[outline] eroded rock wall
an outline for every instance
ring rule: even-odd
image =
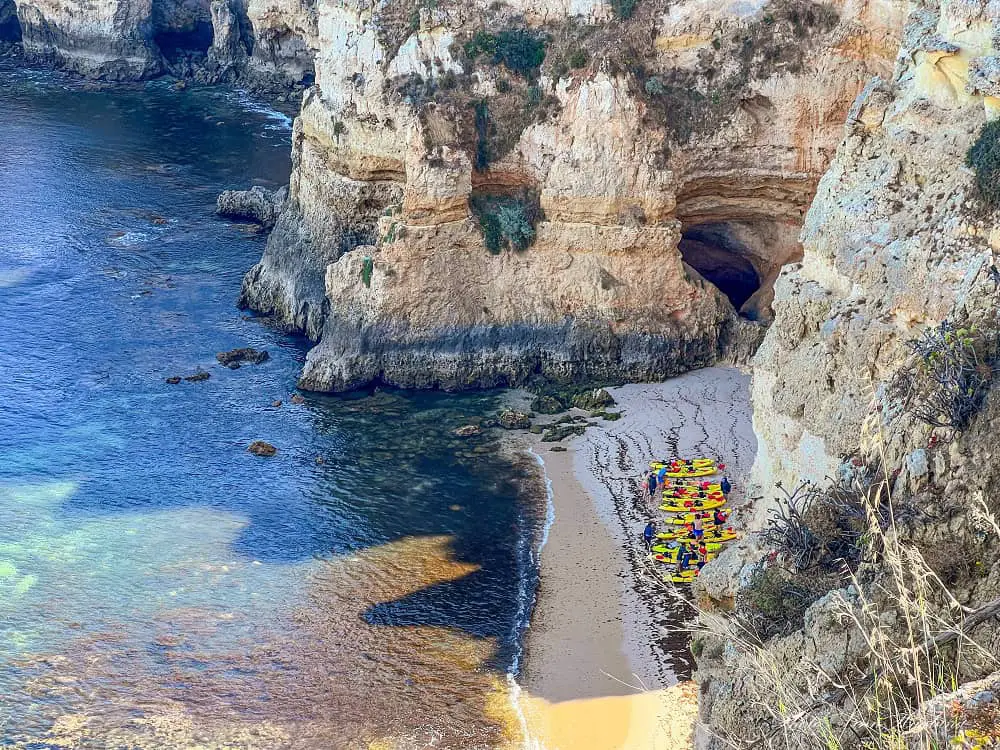
[[[738,317],[729,300],[682,261],[677,246],[687,229],[722,224],[748,243],[746,256],[765,286],[752,302],[752,317],[768,319],[770,286],[780,267],[801,252],[794,238],[819,178],[830,161],[850,102],[873,73],[889,74],[903,18],[895,3],[732,2],[640,3],[626,21],[604,3],[435,4],[433,8],[394,0],[374,6],[352,2],[318,7],[317,80],[296,123],[291,197],[262,260],[247,277],[241,300],[318,339],[302,376],[303,387],[337,391],[374,380],[410,386],[464,387],[521,382],[535,372],[558,378],[642,379],[662,377],[751,350],[762,329]],[[521,202],[535,218],[531,247],[490,253],[483,235],[483,213],[500,216],[502,200]],[[542,65],[504,58],[503,34],[546,40]]]
[[[946,587],[967,613],[1000,595],[1000,539],[984,517],[997,512],[995,436],[1000,426],[1000,404],[994,387],[966,427],[934,427],[914,412],[923,397],[905,384],[926,370],[906,344],[944,321],[991,341],[997,334],[999,228],[996,211],[982,201],[966,156],[987,121],[998,117],[1000,3],[924,0],[910,12],[894,74],[871,80],[851,108],[836,157],[822,179],[802,231],[804,257],[783,271],[775,286],[775,319],[755,357],[752,392],[758,447],[753,493],[761,498],[743,517],[751,531],[763,529],[774,498],[808,479],[823,487],[874,466],[884,474],[900,521],[893,535],[918,552],[903,566],[931,570],[938,582],[928,589],[926,607],[932,614],[931,634],[961,616],[938,587]],[[843,612],[859,591],[842,579],[843,588],[809,607],[802,627],[768,641],[761,654],[773,670],[763,675],[760,658],[732,638],[710,638],[699,660],[702,722],[698,747],[719,748],[756,740],[766,747],[787,747],[780,733],[825,726],[848,746],[861,741],[848,728],[862,718],[838,688],[874,668],[865,635]],[[754,587],[753,572],[763,558],[788,567],[788,561],[754,536],[707,567],[698,588],[704,604],[728,610]],[[817,701],[783,728],[761,702],[762,696],[776,696],[781,675],[804,675]],[[884,622],[899,622],[899,583],[875,553],[858,575]],[[989,673],[999,647],[995,620],[968,632],[977,644],[970,658],[958,660],[957,680],[974,680]],[[933,746],[918,726],[908,738],[913,747]]]
[[[299,82],[311,83],[316,43],[316,13],[312,0],[102,0],[98,2],[54,2],[50,0],[14,0],[8,3],[18,21],[19,41],[28,60],[55,65],[89,77],[113,81],[139,80],[166,72],[211,83],[225,81],[274,92],[291,90]]]

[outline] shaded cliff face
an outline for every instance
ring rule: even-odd
[[[306,97],[296,126],[291,196],[262,260],[246,278],[242,301],[319,340],[307,363],[301,384],[309,388],[339,391],[374,379],[407,386],[461,387],[521,382],[535,371],[556,378],[643,379],[662,377],[752,350],[762,329],[746,320],[769,321],[772,283],[782,265],[799,257],[800,220],[835,147],[849,103],[873,73],[888,74],[903,18],[893,3],[705,2],[618,4],[525,2],[487,7],[445,2],[427,6],[394,0],[375,7],[350,3],[318,7],[317,85]]]
[[[994,387],[980,400],[970,384],[937,387],[932,376],[950,346],[977,352],[978,364],[967,371],[975,383],[990,382],[997,334],[1000,274],[995,261],[1000,242],[996,211],[983,202],[966,154],[998,111],[1000,8],[994,2],[921,2],[909,16],[894,75],[869,82],[849,112],[843,140],[808,212],[802,234],[804,258],[784,271],[776,283],[774,321],[754,359],[753,400],[759,451],[753,475],[763,499],[746,517],[751,529],[761,529],[782,483],[788,489],[808,479],[822,486],[878,466],[883,471],[901,520],[906,508],[918,509],[894,532],[928,567],[942,584],[968,612],[1000,595],[1000,541],[982,518],[997,511],[995,437],[1000,425],[1000,405]],[[835,686],[871,667],[865,639],[835,601],[856,601],[858,591],[846,588],[819,600],[805,612],[803,627],[769,642],[765,651],[777,674],[808,674],[814,696],[836,694]],[[757,698],[773,688],[742,650],[723,640],[711,646],[699,661],[704,731],[699,747],[729,747],[724,738],[757,739],[774,727]],[[704,600],[726,608],[751,588],[752,569],[768,551],[759,539],[729,551],[707,569],[700,584]],[[960,662],[955,675],[961,681],[979,678],[996,667],[980,655],[997,653],[995,621],[969,631],[981,650]],[[820,701],[800,719],[846,732],[852,709],[841,701]],[[860,577],[874,591],[894,591],[886,563],[876,558]],[[929,594],[927,608],[944,623],[954,615],[946,596]],[[954,397],[975,404],[966,423],[946,415]],[[900,615],[894,594],[875,611],[888,623]],[[937,346],[915,355],[909,344],[923,336]],[[918,746],[927,737],[916,730],[911,739]],[[782,746],[778,737],[762,746]]]
[[[303,81],[311,82],[316,34],[316,14],[310,0],[105,0],[98,2],[53,2],[49,0],[8,0],[0,5],[0,41],[19,42],[28,59],[58,66],[89,77],[114,81],[138,80],[166,72],[207,82],[236,82],[256,88],[283,90]]]

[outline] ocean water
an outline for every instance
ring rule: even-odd
[[[51,73],[0,69],[0,571],[0,746],[27,748],[181,748],[495,747],[505,737],[498,714],[505,673],[517,666],[520,640],[536,576],[530,555],[542,521],[530,490],[537,468],[500,451],[492,436],[458,439],[451,431],[498,408],[499,394],[456,395],[379,392],[344,399],[307,393],[304,405],[289,403],[307,345],[234,308],[242,275],[262,253],[263,236],[213,216],[215,196],[225,188],[284,184],[289,174],[289,121],[221,88],[175,91],[165,82],[102,91]],[[239,346],[267,349],[270,361],[232,371],[215,364],[214,353]],[[244,450],[256,438],[278,446],[277,456],[262,459]],[[201,370],[211,379],[170,385],[164,379]]]

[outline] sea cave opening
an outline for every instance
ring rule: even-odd
[[[170,28],[159,31],[154,37],[154,41],[165,59],[169,62],[174,62],[189,57],[200,57],[206,55],[213,43],[214,37],[214,31],[211,22],[202,20],[195,22],[185,29]]]
[[[684,262],[724,293],[741,316],[756,319],[757,315],[752,305],[747,304],[761,287],[761,279],[757,269],[749,258],[753,257],[753,251],[741,241],[726,223],[698,225],[688,228],[683,232],[679,247]]]
[[[0,0],[0,45],[7,44],[20,44],[22,40],[22,31],[17,12],[17,8],[13,0]]]

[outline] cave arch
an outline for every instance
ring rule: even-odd
[[[737,311],[746,318],[757,319],[757,311],[748,304],[762,286],[761,275],[751,259],[753,253],[726,224],[707,224],[691,227],[683,232],[679,247],[683,261],[725,294]]]

